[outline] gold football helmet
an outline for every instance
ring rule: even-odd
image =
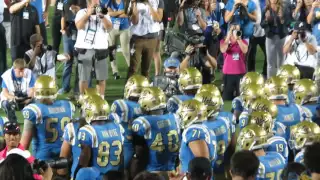
[[[255,124],[263,128],[269,136],[272,136],[272,132],[274,125],[274,123],[271,114],[267,112],[259,111],[254,111],[249,115],[249,119],[248,124]]]
[[[266,81],[265,86],[265,92],[267,96],[270,100],[287,100],[288,98],[288,86],[285,79],[279,76],[272,76]]]
[[[35,92],[34,93],[36,99],[55,99],[57,94],[57,87],[55,81],[51,76],[46,75],[42,75],[38,77],[35,83],[34,88]]]
[[[252,109],[249,109],[253,112],[254,111],[262,111],[270,113],[273,119],[275,119],[276,118],[278,113],[278,109],[276,105],[272,102],[265,98],[259,98],[254,101],[253,102],[250,108]]]
[[[297,150],[301,149],[305,146],[314,142],[320,140],[320,129],[318,125],[316,123],[308,121],[303,121],[291,127],[290,130],[290,136],[289,145],[291,149],[295,149]]]
[[[243,128],[240,133],[237,140],[237,150],[255,150],[263,148],[267,143],[268,136],[266,131],[261,127],[255,124],[250,124]]]
[[[202,92],[207,91],[211,93],[215,96],[221,96],[220,90],[219,89],[216,85],[212,84],[205,84],[203,85],[198,89],[197,93],[198,93]]]
[[[205,105],[197,100],[193,99],[182,102],[179,106],[179,108],[177,112],[177,113],[180,118],[181,124],[182,129],[184,129],[195,123],[205,121],[207,118],[207,109]]]
[[[99,95],[99,94],[96,88],[89,88],[85,90],[83,95],[80,96],[78,102],[80,105],[81,105],[86,102],[89,97],[95,95]]]
[[[250,83],[261,85],[261,87],[264,83],[264,79],[262,75],[260,73],[256,72],[250,72],[246,73],[240,81],[240,92],[242,92],[242,89],[248,84],[252,84]]]
[[[162,90],[160,88],[156,87],[147,87],[149,88],[144,88],[141,93],[138,103],[140,104],[141,110],[142,110],[147,112],[166,108],[166,96]]]
[[[313,102],[318,100],[318,96],[319,96],[318,92],[318,88],[315,82],[309,79],[303,79],[299,80],[295,83],[293,91],[295,95],[295,102],[296,104],[300,104],[302,105],[309,102]]]
[[[128,79],[126,85],[125,83],[124,93],[124,97],[125,99],[134,98],[139,98],[141,92],[143,88],[148,87],[150,87],[150,84],[147,78],[141,75],[136,74],[134,75],[133,75]]]
[[[255,84],[248,84],[243,87],[241,94],[240,94],[244,102],[244,107],[249,108],[249,106],[255,99],[260,98],[265,96],[264,90],[265,89],[261,88],[261,85]]]
[[[216,96],[210,92],[208,91],[204,91],[199,93],[198,92],[195,96],[195,99],[203,103],[207,106],[207,109],[208,117],[215,117],[219,112],[223,105],[223,101],[221,97],[222,96]]]
[[[288,64],[286,65],[282,65],[279,69],[277,73],[277,77],[278,76],[282,77],[286,79],[287,84],[294,84],[295,82],[296,81],[300,79],[300,72],[298,68],[292,65],[288,65]]]
[[[108,116],[110,112],[110,108],[108,103],[99,96],[95,95],[92,95],[87,101],[87,102],[82,105],[82,110],[84,114],[82,115],[84,115],[87,122],[87,123],[91,123],[92,121],[107,120],[108,120]]]
[[[178,84],[181,91],[190,90],[199,89],[202,85],[202,75],[199,70],[194,67],[189,67],[181,72],[178,80]]]

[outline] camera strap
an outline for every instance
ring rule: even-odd
[[[42,74],[45,74],[47,71],[47,60],[48,62],[47,55],[47,51],[45,51],[43,56],[42,56],[41,55],[40,62],[40,69]],[[42,59],[44,56],[45,60],[44,66],[43,67],[42,60]]]
[[[91,28],[91,15],[88,20],[89,25],[88,26],[88,27],[84,41],[87,43],[90,43],[92,45],[94,42],[95,37],[98,27],[98,18],[96,15],[95,25],[95,29],[93,28]]]

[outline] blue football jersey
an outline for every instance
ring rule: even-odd
[[[230,112],[222,111],[221,110],[218,114],[217,118],[221,118],[227,122],[228,122],[229,126],[230,136],[231,134],[230,138],[235,134],[236,128],[235,124],[236,124],[235,116]]]
[[[25,120],[31,121],[35,128],[35,131],[33,132],[32,145],[33,154],[37,159],[44,160],[48,160],[58,158],[60,154],[60,150],[63,140],[62,136],[63,136],[65,126],[69,123],[73,116],[75,109],[74,105],[70,101],[62,100],[56,100],[53,104],[49,105],[38,103],[34,103],[29,105],[24,108],[22,112]]]
[[[265,156],[260,156],[258,157],[260,162],[258,173],[256,177],[256,180],[279,180],[283,179],[281,177],[282,172],[286,165],[286,161],[282,155],[276,152],[267,152]]]
[[[293,91],[292,90],[288,90],[288,103],[291,104],[295,104],[295,96]]]
[[[212,164],[212,167],[214,167],[216,156],[216,137],[214,133],[214,131],[210,131],[204,124],[193,124],[183,131],[182,138],[181,146],[180,147],[180,151],[181,171],[185,174],[188,170],[188,165],[190,161],[194,158],[194,156],[191,150],[188,145],[191,142],[200,140],[204,140],[207,144],[209,152],[209,158]]]
[[[194,98],[194,96],[188,95],[176,95],[172,96],[172,97],[168,99],[167,104],[167,111],[170,113],[176,113],[177,109],[178,111],[179,105],[180,104],[183,102]]]
[[[1,117],[0,115],[0,137],[4,137],[3,127],[6,122],[10,122],[9,121],[7,117]]]
[[[216,150],[217,158],[216,156],[214,167],[213,165],[214,171],[214,172],[218,173],[222,172],[219,170],[223,169],[223,168],[219,166],[223,166],[224,160],[224,155],[227,148],[231,140],[230,133],[229,128],[230,130],[230,125],[228,121],[227,120],[220,117],[221,118],[217,118],[214,120],[209,120],[204,122],[203,125],[204,125],[208,128],[210,132],[213,131],[216,138],[217,145]]]
[[[296,104],[289,104],[285,105],[277,105],[278,109],[278,114],[276,120],[276,122],[279,122],[286,126],[286,138],[284,138],[288,141],[290,138],[290,127],[297,124],[302,121],[306,120],[307,119],[306,116],[307,116],[305,112],[301,106]]]
[[[276,152],[280,153],[285,159],[287,163],[288,160],[288,157],[289,153],[287,141],[282,137],[276,136],[272,136],[274,137],[269,138],[267,142],[268,145],[266,149],[267,152]]]
[[[299,163],[304,164],[304,149],[302,150],[297,154],[296,155],[294,159],[294,162],[298,162]]]
[[[124,138],[125,136],[123,150],[124,148],[124,167],[128,167],[130,161],[133,156],[133,149],[131,141],[132,136],[132,132],[131,128],[132,124],[132,121],[140,116],[142,116],[142,112],[140,108],[140,106],[137,102],[126,100],[120,99],[122,100],[118,100],[114,101],[111,107],[111,111],[119,116],[120,120],[120,124],[121,124],[125,131],[124,136]]]
[[[68,142],[69,144],[72,148],[72,157],[73,161],[72,162],[71,173],[71,177],[74,177],[74,173],[78,164],[81,151],[80,145],[77,137],[79,129],[79,122],[71,122],[66,125],[65,128],[63,137],[64,141]]]
[[[244,104],[243,100],[241,96],[239,96],[235,97],[232,101],[232,108],[231,112],[238,111],[242,112],[244,109]]]
[[[144,137],[145,140],[149,148],[149,162],[147,166],[147,171],[170,171],[175,169],[175,162],[178,157],[179,148],[180,144],[180,132],[178,124],[177,124],[175,115],[170,113],[170,114],[161,115],[153,116],[143,116],[138,118],[133,121],[132,128],[134,134],[138,136]]]
[[[239,126],[240,130],[247,126],[248,125],[249,117],[250,114],[249,114],[248,110],[244,110],[244,112],[243,110],[239,117]]]
[[[86,125],[80,128],[78,135],[79,144],[83,144],[92,147],[91,166],[96,168],[100,170],[101,176],[109,171],[119,171],[122,166],[121,161],[122,150],[124,138],[123,136],[124,130],[121,125],[117,123],[109,121],[104,124]]]

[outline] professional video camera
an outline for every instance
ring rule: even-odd
[[[32,165],[32,168],[35,174],[42,174],[40,173],[45,172],[50,166],[53,169],[63,169],[68,168],[69,162],[70,161],[66,158],[60,158],[56,160],[51,160],[43,161],[36,159]]]
[[[175,74],[171,74],[167,73],[163,75],[155,76],[154,79],[153,86],[161,88],[163,90],[167,97],[168,98],[174,95],[180,94],[179,86],[178,85],[178,81],[179,75]]]

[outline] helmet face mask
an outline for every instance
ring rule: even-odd
[[[318,100],[319,94],[318,88],[316,84],[316,83],[309,79],[302,79],[298,81],[297,81],[294,87],[293,91],[295,95],[295,102],[302,105],[307,103],[310,102],[315,102]]]
[[[156,87],[147,87],[149,88],[144,88],[141,93],[141,95],[138,102],[139,103],[142,110],[142,111],[147,112],[148,112],[165,109],[166,107],[166,96],[162,90],[160,88]]]
[[[260,149],[264,147],[267,143],[267,139],[268,139],[266,131],[262,128],[254,124],[251,124],[242,129],[237,140],[237,149],[240,150],[248,150],[250,151]]]
[[[205,105],[197,100],[193,99],[189,100],[188,100],[181,103],[177,112],[181,122],[181,126],[183,130],[184,129],[195,123],[205,121],[207,118],[207,109]]]
[[[316,123],[308,121],[303,121],[294,126],[291,127],[290,132],[290,136],[289,145],[291,149],[294,149],[299,150],[308,145],[316,141],[319,141],[320,139],[320,129],[318,125]]]
[[[179,77],[178,82],[180,91],[183,92],[187,90],[198,90],[202,85],[202,75],[199,70],[194,67],[190,67],[182,71]]]

